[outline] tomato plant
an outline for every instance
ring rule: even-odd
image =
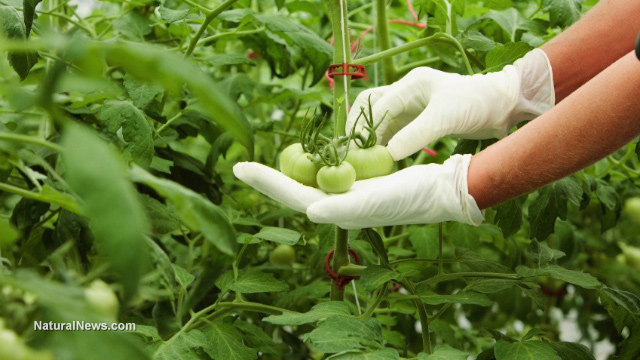
[[[442,161],[456,153],[474,153],[494,142],[443,138],[429,145],[430,154],[424,151],[395,164],[369,132],[382,121],[363,108],[364,131],[345,132],[348,110],[356,95],[367,88],[391,84],[419,65],[460,74],[496,72],[561,32],[598,2],[594,0],[390,0],[136,0],[132,1],[0,0],[0,359],[331,359],[510,360],[533,359],[638,359],[640,351],[640,278],[636,256],[640,241],[637,207],[640,164],[637,140],[581,172],[485,211],[486,222],[477,228],[455,223],[401,226],[346,231],[331,225],[320,225],[254,191],[232,176],[236,162],[253,160],[279,169],[300,182],[315,186],[319,176],[353,165],[348,176],[330,177],[324,188],[344,192],[354,180],[387,174],[397,168]],[[34,322],[71,323],[76,321],[136,323],[133,331],[46,331],[34,329]],[[354,64],[356,77],[339,68],[329,75],[330,64]]]

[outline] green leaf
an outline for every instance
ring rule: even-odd
[[[255,62],[250,59],[244,54],[218,54],[207,57],[203,60],[213,66],[235,65],[242,64],[248,64],[254,66],[256,65]]]
[[[452,222],[447,225],[447,232],[450,239],[452,243],[456,246],[473,249],[479,247],[480,243],[480,235],[478,231],[479,229],[473,226],[456,222]]]
[[[35,7],[43,0],[23,0],[23,13],[25,28],[25,34],[26,38],[29,38],[33,22],[35,15]]]
[[[562,360],[549,344],[541,341],[509,342],[501,340],[495,344],[495,354],[496,360]]]
[[[523,221],[522,207],[527,197],[528,196],[520,196],[494,207],[496,214],[494,218],[494,222],[502,231],[504,237],[507,238],[513,235],[521,228]]]
[[[0,218],[0,249],[6,249],[11,247],[16,241],[19,237],[19,233],[13,226],[9,221],[9,219],[4,218]]]
[[[599,292],[600,298],[604,307],[613,319],[617,330],[620,332],[626,327],[632,329],[640,324],[640,297],[630,292],[615,289],[607,287],[603,287]]]
[[[122,136],[127,143],[126,148],[131,154],[132,158],[140,165],[147,168],[150,164],[154,154],[154,149],[152,129],[143,112],[138,109],[131,103],[127,101],[120,101],[108,100],[105,104],[100,113],[100,119],[107,127],[108,131],[114,134],[122,128]]]
[[[549,344],[555,351],[559,355],[562,360],[595,360],[594,356],[588,348],[582,344],[566,342],[555,342]]]
[[[567,177],[541,189],[538,196],[529,207],[530,237],[541,241],[545,239],[554,231],[556,218],[566,219],[568,201],[579,206],[583,191],[578,182],[574,177]]]
[[[550,248],[547,244],[543,242],[539,242],[536,240],[532,240],[525,252],[525,254],[531,261],[535,262],[538,266],[545,265],[550,262],[561,258],[566,255],[564,252]]]
[[[486,294],[490,294],[502,291],[512,287],[517,283],[513,280],[491,279],[477,279],[470,281],[467,285],[467,290],[472,290],[481,293]]]
[[[359,237],[369,242],[374,250],[378,256],[382,265],[388,267],[389,265],[388,254],[382,239],[378,232],[370,228],[366,228],[368,229],[363,229],[359,235]]]
[[[535,30],[535,28],[528,19],[522,16],[518,10],[514,8],[510,8],[500,11],[493,11],[483,16],[493,20],[508,34],[511,41],[516,41],[516,32],[519,30]]]
[[[364,287],[368,291],[372,291],[381,287],[385,283],[391,280],[400,278],[400,274],[397,272],[381,266],[377,265],[370,265],[364,269],[362,276],[360,277],[360,281]]]
[[[351,315],[348,304],[342,301],[330,301],[321,303],[320,303],[312,307],[311,310],[305,313],[285,312],[280,315],[273,315],[263,318],[263,321],[278,325],[293,325],[291,326],[313,323],[335,316],[347,316]]]
[[[385,348],[383,349],[374,350],[358,351],[349,351],[336,354],[327,358],[327,360],[399,360],[400,358],[397,350],[392,348]]]
[[[148,218],[151,222],[152,232],[156,234],[167,234],[180,229],[180,222],[173,212],[164,204],[148,195],[142,193],[139,198],[140,201],[144,207]]]
[[[485,52],[490,50],[496,46],[496,42],[489,38],[484,35],[478,31],[474,30],[469,31],[465,32],[461,42],[464,47],[474,49],[477,51],[481,51]]]
[[[507,65],[511,64],[534,48],[526,42],[511,42],[504,45],[497,46],[488,52],[486,58],[486,72],[500,71]]]
[[[20,14],[12,7],[0,5],[0,35],[4,35],[9,39],[26,40],[26,29]],[[9,63],[19,76],[21,80],[24,80],[28,75],[32,67],[37,63],[38,59],[37,53],[29,51],[16,51],[14,52],[9,52],[8,55]]]
[[[618,203],[618,194],[615,188],[608,183],[600,179],[596,179],[595,183],[596,187],[595,194],[600,203],[604,205],[607,209],[612,210],[616,210]]]
[[[240,319],[236,319],[233,323],[233,327],[241,331],[244,339],[248,346],[264,354],[278,354],[279,349],[272,337],[265,332],[262,328],[254,324],[244,321]]]
[[[438,294],[428,291],[417,293],[423,303],[430,305],[450,304],[464,304],[484,306],[490,306],[494,303],[484,294],[473,292],[463,292],[455,294]]]
[[[566,27],[572,24],[580,18],[581,10],[581,4],[583,0],[543,0],[542,3],[545,9],[549,14],[551,26],[557,26]]]
[[[152,24],[150,19],[141,14],[137,10],[133,10],[120,17],[113,21],[113,28],[124,35],[128,39],[141,42],[144,41],[144,36],[148,34],[152,31]]]
[[[263,240],[271,241],[277,243],[289,245],[294,245],[298,242],[302,235],[297,231],[285,228],[271,227],[264,227],[260,229],[260,231],[252,236],[259,238]]]
[[[106,48],[105,54],[109,62],[122,67],[129,73],[139,79],[158,83],[175,94],[181,94],[185,84],[199,100],[202,107],[213,120],[230,133],[249,151],[250,158],[253,154],[253,134],[250,124],[235,103],[223,93],[219,89],[209,76],[205,75],[194,65],[175,54],[167,52],[160,48],[139,44],[133,45],[117,43]]]
[[[189,13],[191,9],[181,9],[177,10],[171,9],[161,6],[158,9],[161,19],[165,21],[170,24],[181,20],[185,18]]]
[[[244,293],[276,292],[289,290],[289,286],[283,281],[276,279],[272,274],[263,272],[254,269],[246,271],[240,273],[237,280],[229,285],[229,289],[237,292]]]
[[[65,127],[62,140],[66,177],[70,186],[84,201],[84,208],[99,249],[105,253],[114,271],[119,274],[126,295],[130,297],[135,293],[139,281],[145,272],[148,255],[145,238],[149,225],[133,185],[126,178],[126,168],[117,154],[92,131],[87,128],[72,124]]]
[[[515,271],[520,275],[524,277],[545,276],[549,276],[555,279],[563,281],[585,288],[596,288],[602,284],[593,276],[587,273],[571,270],[555,265],[548,265],[535,269],[529,268],[525,266],[518,266]]]
[[[164,92],[162,87],[158,84],[139,80],[129,74],[125,74],[123,81],[123,84],[134,105],[140,109],[146,108],[153,100]]]
[[[175,277],[179,284],[180,284],[181,288],[186,290],[189,285],[195,280],[195,276],[189,273],[187,270],[180,266],[175,264],[172,264],[172,269],[173,267]]]
[[[465,360],[469,357],[469,353],[455,349],[446,345],[437,345],[433,350],[432,354],[428,355],[424,353],[420,353],[418,356],[418,360]]]
[[[409,226],[409,239],[417,255],[417,258],[422,259],[435,259],[438,254],[438,228],[433,226],[429,227],[423,226]]]
[[[212,359],[239,360],[252,360],[257,359],[257,351],[248,347],[243,343],[242,334],[232,325],[217,321],[202,329],[205,335],[207,340],[203,347],[205,351]]]
[[[305,341],[310,341],[313,348],[319,352],[330,353],[336,353],[344,351],[383,348],[382,328],[379,322],[374,318],[369,318],[364,320],[349,317],[337,316],[333,316],[322,322],[312,331],[304,336]]]
[[[153,359],[156,360],[198,360],[203,359],[198,350],[207,345],[211,339],[209,339],[199,330],[192,330],[190,331],[176,334],[176,336],[167,341],[162,343],[155,353]]]
[[[512,0],[486,0],[482,2],[485,6],[491,9],[501,10],[512,7],[514,6]]]
[[[198,194],[172,181],[155,177],[140,167],[134,166],[129,172],[133,181],[143,183],[152,188],[160,195],[170,200],[173,204],[177,215],[191,231],[201,232],[205,239],[224,253],[230,255],[234,254],[237,245],[233,227],[224,213],[221,209]]]

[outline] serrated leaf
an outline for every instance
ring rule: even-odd
[[[503,340],[496,342],[495,349],[495,354],[496,360],[562,360],[549,344],[541,341],[510,342],[502,341]]]
[[[370,291],[380,288],[383,284],[391,280],[396,279],[396,280],[400,277],[399,273],[390,269],[381,266],[375,265],[371,265],[365,268],[360,278],[360,283],[364,286],[365,290]]]
[[[389,261],[387,252],[382,239],[379,233],[373,229],[367,228],[368,229],[363,229],[359,235],[361,238],[370,243],[375,252],[378,256],[382,265],[388,267]]]
[[[207,344],[208,340],[206,336],[199,330],[190,330],[192,331],[177,334],[175,337],[168,341],[162,342],[156,351],[153,358],[155,360],[199,360],[203,357],[197,351]]]
[[[142,109],[146,108],[154,99],[163,93],[163,88],[157,84],[139,80],[128,74],[126,74],[123,80],[123,84],[133,103],[137,108]]]
[[[229,255],[233,255],[237,246],[234,230],[225,214],[221,209],[198,194],[172,181],[155,177],[140,167],[134,166],[129,172],[133,181],[143,183],[152,188],[160,195],[170,200],[174,207],[177,215],[191,231],[201,232],[205,239],[224,253]]]
[[[328,302],[320,303],[312,307],[311,310],[305,313],[285,312],[280,315],[273,315],[263,318],[263,321],[278,325],[300,325],[317,322],[335,316],[347,316],[351,315],[349,308],[347,303],[340,301],[330,301]]]
[[[525,255],[539,266],[545,265],[550,262],[561,258],[567,255],[563,252],[558,250],[552,249],[544,242],[539,242],[536,240],[532,240],[529,246],[525,251]]]
[[[7,6],[0,5],[0,32],[9,39],[26,40],[26,29],[21,16],[14,8]],[[11,66],[19,76],[21,80],[24,80],[28,75],[31,69],[38,61],[38,55],[34,52],[29,51],[25,52],[8,52],[8,59]]]
[[[237,280],[229,285],[229,289],[239,292],[244,293],[276,292],[289,290],[289,286],[284,282],[275,278],[272,274],[259,271],[254,269],[239,273]]]
[[[25,27],[25,34],[26,38],[29,38],[33,22],[35,15],[35,7],[43,0],[23,0],[23,15]]]
[[[489,306],[493,304],[493,301],[488,298],[485,294],[474,292],[463,292],[455,294],[438,294],[431,292],[421,292],[417,294],[422,302],[429,305],[438,305],[451,303],[454,304],[466,304],[484,306]]]
[[[253,132],[251,126],[246,118],[234,102],[230,98],[220,91],[219,87],[207,76],[191,63],[174,54],[152,46],[136,44],[132,45],[118,43],[105,48],[105,54],[108,60],[115,65],[122,67],[125,71],[142,80],[159,83],[166,89],[176,94],[180,94],[185,84],[199,100],[199,104],[206,110],[207,115],[223,128],[231,133],[249,152],[251,158],[253,154]]]
[[[526,42],[511,42],[504,45],[496,46],[487,53],[485,63],[486,61],[486,68],[485,72],[490,72],[502,70],[507,65],[511,64],[534,48]]]
[[[131,40],[140,41],[140,42],[144,41],[144,36],[148,34],[152,31],[152,23],[150,19],[141,14],[136,10],[129,12],[113,21],[113,27],[127,38]]]
[[[543,0],[542,3],[545,9],[549,14],[550,24],[552,26],[556,26],[566,27],[572,24],[580,18],[582,0]]]
[[[452,222],[447,225],[447,232],[450,239],[452,243],[456,246],[473,249],[473,248],[477,248],[480,244],[480,234],[477,227],[466,224],[456,222]]]
[[[330,353],[336,353],[344,351],[383,348],[382,328],[379,322],[374,318],[369,318],[364,320],[349,317],[335,316],[322,322],[312,331],[304,336],[305,341],[310,341],[313,348],[319,352]]]
[[[203,331],[207,341],[202,347],[208,355],[213,359],[238,360],[252,360],[257,359],[257,351],[244,345],[241,333],[233,326],[218,321],[208,325]]]
[[[640,297],[632,293],[607,287],[603,287],[599,292],[600,298],[604,307],[613,319],[617,330],[620,332],[627,326],[632,329],[640,324]]]
[[[504,237],[507,238],[513,235],[521,228],[523,221],[523,216],[522,207],[527,197],[528,196],[520,196],[494,207],[496,214],[494,218],[494,222],[502,231]]]
[[[448,345],[437,345],[433,350],[432,354],[428,355],[424,353],[420,353],[418,356],[418,360],[465,360],[469,357],[469,353],[449,347]]]
[[[259,232],[252,236],[256,237],[260,239],[282,244],[291,245],[295,245],[299,240],[302,236],[299,232],[289,229],[285,228],[271,227],[262,227]]]
[[[172,269],[173,267],[175,277],[178,282],[182,288],[186,290],[189,285],[195,280],[195,276],[189,273],[187,270],[180,266],[175,264],[172,264]]]
[[[594,356],[588,348],[582,344],[566,342],[555,342],[549,344],[556,352],[562,360],[595,360]]]
[[[333,355],[327,358],[327,360],[399,360],[400,358],[397,349],[387,348],[382,349],[365,351],[349,351]]]
[[[464,47],[474,49],[477,51],[485,52],[490,50],[497,45],[495,41],[487,37],[478,31],[474,30],[470,30],[464,34],[461,42]]]
[[[145,238],[149,225],[133,185],[126,178],[126,169],[123,163],[108,145],[91,130],[74,124],[65,126],[62,140],[64,161],[66,170],[65,175],[71,188],[84,200],[84,208],[99,247],[106,255],[112,268],[119,274],[127,296],[131,296],[135,293],[139,280],[145,272],[148,254]]]
[[[555,265],[546,265],[546,266],[534,269],[523,266],[518,266],[515,271],[520,275],[524,277],[545,276],[549,276],[555,279],[563,281],[585,288],[596,288],[602,284],[593,276],[587,273],[571,270]]]
[[[265,354],[278,354],[278,347],[270,335],[269,335],[260,327],[254,324],[244,321],[240,319],[236,319],[232,325],[243,333],[243,337],[247,345],[248,346],[257,350]]]
[[[579,205],[582,194],[582,189],[577,181],[574,177],[567,177],[541,189],[538,196],[529,207],[530,237],[539,241],[546,239],[554,230],[556,219],[559,218],[565,220],[567,213],[567,203],[570,202]]]
[[[154,155],[154,149],[152,129],[144,114],[131,103],[127,101],[120,101],[108,100],[105,104],[100,113],[100,118],[110,132],[115,134],[120,129],[122,129],[122,135],[127,144],[126,148],[131,154],[133,159],[139,164],[144,167],[148,167]]]
[[[484,17],[494,20],[509,36],[512,41],[516,41],[516,32],[519,30],[530,30],[535,29],[529,20],[522,16],[518,10],[514,8],[509,8],[501,11],[492,11],[489,13],[484,15]]]
[[[165,21],[170,24],[181,20],[185,18],[189,13],[191,9],[177,9],[179,10],[170,9],[162,6],[157,9],[161,18]]]

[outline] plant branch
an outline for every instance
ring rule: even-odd
[[[56,144],[37,137],[30,136],[17,134],[8,133],[4,133],[0,132],[0,140],[19,142],[27,143],[37,145],[51,149],[58,152],[62,152],[62,147]]]
[[[193,52],[200,39],[206,30],[208,26],[218,15],[238,1],[239,0],[227,0],[221,4],[217,7],[209,12],[206,16],[201,26],[194,37],[191,39],[189,47],[185,53],[185,57],[190,56]]]

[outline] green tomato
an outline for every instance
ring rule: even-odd
[[[104,282],[100,280],[96,280],[91,283],[89,287],[85,289],[85,296],[89,304],[97,311],[101,314],[111,319],[116,319],[117,317],[119,306],[118,298],[110,287]]]
[[[633,197],[626,200],[624,208],[624,212],[628,215],[629,219],[633,221],[635,224],[640,225],[640,197]]]
[[[392,157],[386,147],[379,145],[372,146],[374,147],[364,149],[355,147],[355,148],[350,149],[346,159],[354,168],[356,172],[356,180],[361,180],[391,174],[394,162]]]
[[[295,251],[294,247],[290,246],[291,245],[280,244],[270,253],[269,258],[271,264],[276,265],[290,265],[294,263],[295,259]]]
[[[320,189],[328,193],[342,193],[348,191],[356,180],[356,172],[353,166],[348,161],[343,161],[340,165],[334,166],[325,166],[320,169],[317,174],[317,182]]]
[[[310,154],[305,151],[300,143],[296,143],[289,146],[282,151],[279,158],[280,166],[280,171],[287,176],[305,185],[314,187],[317,186],[316,176],[320,166],[309,159]]]
[[[628,245],[622,242],[618,242],[618,244],[621,249],[624,256],[625,263],[629,266],[635,269],[640,269],[640,248]]]

